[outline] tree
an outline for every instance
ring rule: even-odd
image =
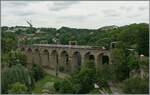
[[[31,70],[32,76],[34,77],[35,81],[42,79],[44,76],[44,72],[41,66],[36,64],[33,64]]]
[[[1,54],[3,55],[2,58],[2,68],[7,67],[11,67],[13,65],[20,64],[24,66],[26,66],[27,62],[25,61],[27,60],[25,54],[18,50],[14,50],[16,51],[10,51],[6,53]]]
[[[139,60],[135,55],[131,54],[128,56],[128,66],[131,72],[133,69],[139,69],[140,64]]]
[[[16,50],[17,51],[12,51],[8,53],[8,60],[7,58],[9,65],[10,63],[10,66],[18,64],[20,64],[24,66],[26,66],[26,62],[27,64],[26,59],[26,58],[25,54],[20,51]]]
[[[96,80],[100,87],[108,87],[108,81],[110,80],[114,80],[114,73],[113,66],[110,64],[101,64],[103,65],[99,65],[97,68],[96,76]]]
[[[95,76],[93,72],[91,71],[93,70],[87,69],[83,70],[81,70],[81,73],[80,71],[76,78],[78,79],[74,81],[76,82],[74,83],[78,83],[80,86],[79,92],[78,93],[82,94],[87,93],[94,88],[95,78]]]
[[[1,83],[2,87],[2,93],[7,93],[8,92],[8,88],[9,84],[14,84],[12,83],[19,82],[25,84],[28,88],[29,92],[31,89],[31,88],[34,84],[33,78],[32,77],[29,71],[27,70],[29,69],[27,69],[23,66],[20,64],[16,64],[18,65],[13,65],[12,67],[8,68],[8,67],[4,69],[3,70],[1,76],[2,77],[1,81],[2,85]]]
[[[2,53],[5,53],[11,51],[12,49],[16,49],[17,45],[17,41],[15,33],[11,32],[4,32],[3,30],[2,34],[1,47],[2,45],[1,49],[2,47]]]
[[[95,66],[93,61],[90,61],[86,63],[82,66],[80,71],[78,72],[80,73],[75,74],[72,76],[72,80],[73,84],[77,84],[75,85],[80,89],[76,89],[79,90],[76,92],[82,94],[87,93],[94,88],[94,84],[96,79],[96,75],[95,77],[96,71]]]
[[[121,81],[122,80],[123,80],[129,77],[129,70],[127,62],[127,54],[125,53],[127,53],[124,49],[120,48],[114,48],[116,49],[112,49],[111,52],[112,57],[113,61],[112,59],[113,62],[112,63],[114,66],[114,71],[116,79]]]
[[[96,80],[95,75],[96,71],[95,70],[95,66],[93,62],[93,61],[89,62],[86,62],[88,63],[84,64],[80,71],[72,74],[71,77],[62,81],[59,81],[54,84],[54,88],[60,93],[65,93],[74,94],[72,93],[80,94],[84,94],[90,92],[90,90],[92,90],[94,88],[95,78]]]
[[[25,84],[21,84],[20,82],[15,82],[17,83],[14,83],[10,85],[10,89],[8,91],[9,94],[26,94],[27,92],[27,88]]]
[[[61,86],[59,90],[59,93],[66,93],[64,94],[68,93],[69,94],[74,93],[73,85],[70,80],[63,80],[60,85]]]
[[[137,35],[138,40],[137,38],[137,46],[138,44],[137,49],[139,53],[140,54],[144,54],[145,56],[149,56],[149,29],[147,24],[146,26],[142,26],[141,25],[140,30]]]

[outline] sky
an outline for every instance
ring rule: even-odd
[[[34,27],[48,27],[59,28],[63,26],[67,27],[78,28],[96,29],[105,26],[115,25],[120,26],[126,25],[134,23],[149,23],[149,2],[147,1],[1,1],[1,25],[4,26],[30,26],[25,22],[30,20]]]

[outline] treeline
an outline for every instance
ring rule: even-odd
[[[119,27],[115,26],[110,26],[104,27],[97,29],[78,29],[74,28],[62,27],[60,29],[50,28],[34,28],[32,29],[28,28],[25,30],[20,28],[13,33],[15,36],[25,35],[30,39],[27,39],[23,40],[19,43],[24,44],[28,44],[39,43],[42,41],[44,41],[50,44],[55,43],[56,43],[57,40],[57,43],[62,44],[68,44],[69,41],[77,41],[78,45],[88,45],[99,46],[103,47],[110,48],[110,43],[113,42],[123,42],[129,48],[135,49],[139,54],[143,54],[147,56],[150,54],[148,53],[149,47],[149,24],[143,23],[139,23],[141,24],[132,24]],[[2,33],[6,31],[8,27],[2,27]],[[33,35],[26,35],[27,34],[35,34]],[[13,29],[17,28],[19,27],[16,27]]]

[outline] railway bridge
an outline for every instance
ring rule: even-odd
[[[95,46],[87,46],[73,45],[69,45],[51,44],[34,44],[32,45],[24,45],[20,46],[20,50],[24,52],[27,58],[27,63],[30,64],[38,64],[45,68],[52,69],[50,70],[55,70],[59,72],[68,73],[73,71],[79,68],[80,68],[80,66],[90,60],[93,61],[94,61],[95,66],[99,65],[97,64],[111,64],[111,59],[109,50],[103,49],[99,47]]]

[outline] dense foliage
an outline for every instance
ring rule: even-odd
[[[40,79],[43,75],[42,71],[43,71],[39,66],[33,65],[32,69],[31,70],[28,68],[27,67],[26,57],[24,53],[17,49],[17,40],[16,36],[17,34],[13,32],[2,32],[2,51],[1,64],[2,68],[1,77],[2,77],[1,79],[2,93],[22,93],[31,93],[32,88],[34,85],[34,81],[36,81]],[[22,88],[18,89],[20,88],[18,87],[24,87]],[[23,86],[24,84],[25,86],[25,87]],[[21,91],[24,90],[26,91]]]
[[[10,85],[8,93],[11,94],[26,94],[27,92],[27,87],[25,85],[18,82],[15,83],[11,85]]]
[[[85,64],[79,72],[74,73],[71,77],[71,78],[66,79],[62,81],[59,81],[54,84],[54,86],[57,92],[58,91],[60,93],[67,93],[72,94],[70,93],[83,94],[87,93],[91,90],[94,89],[94,84],[96,79],[95,76],[95,71],[96,73],[95,69],[94,64],[93,62],[89,62]]]
[[[40,65],[33,64],[31,70],[32,76],[34,77],[35,81],[42,79],[44,76],[44,72]]]
[[[125,53],[127,53],[124,49],[120,48],[116,48],[111,50],[112,60],[113,67],[115,75],[116,80],[123,80],[129,77],[129,70],[127,62],[127,54]]]
[[[123,42],[128,48],[132,48],[137,50],[139,54],[143,54],[147,56],[148,56],[149,42],[149,29],[148,27],[149,25],[145,23],[141,23],[139,24],[132,24],[119,27],[113,26],[105,27],[105,30],[104,28],[96,29],[78,29],[74,28],[62,27],[60,29],[50,28],[36,28],[36,32],[31,35],[29,35],[28,30],[30,28],[26,27],[25,29],[21,29],[23,27],[11,27],[8,29],[16,31],[15,30],[15,28],[20,29],[26,31],[27,32],[24,32],[20,31],[20,34],[16,33],[18,36],[22,35],[27,36],[27,39],[21,41],[21,43],[28,44],[36,43],[40,43],[43,41],[50,43],[51,44],[56,42],[53,40],[57,40],[57,43],[64,44],[69,44],[67,43],[71,40],[75,40],[77,41],[79,45],[85,45],[102,46],[100,47],[104,46],[108,48],[110,47],[110,42],[119,41]],[[4,32],[6,31],[8,27],[2,27],[2,32]],[[3,40],[2,38],[2,42],[3,44]],[[4,44],[7,45],[9,44]],[[10,43],[9,45],[11,46]],[[13,34],[15,34],[14,32]]]
[[[2,93],[32,93],[31,89],[35,86],[34,83],[44,79],[46,75],[44,73],[43,69],[40,65],[34,64],[31,65],[31,68],[28,68],[26,61],[26,57],[21,51],[17,50],[17,46],[23,44],[30,45],[34,43],[47,43],[52,44],[57,43],[64,44],[68,44],[69,41],[77,41],[77,45],[87,45],[103,47],[110,50],[112,64],[102,64],[98,65],[96,70],[93,62],[82,63],[82,67],[76,72],[70,75],[70,77],[60,80],[56,80],[53,87],[52,83],[47,82],[50,86],[49,93],[61,93],[72,94],[70,93],[79,94],[83,94],[92,92],[99,91],[98,89],[94,89],[94,84],[96,83],[102,88],[110,88],[109,81],[119,82],[118,81],[122,83],[124,93],[148,93],[148,83],[149,57],[148,59],[149,53],[149,27],[148,29],[149,24],[143,23],[138,24],[132,24],[118,27],[116,26],[108,26],[97,29],[80,29],[65,27],[61,27],[60,29],[50,28],[37,28],[33,27],[32,29],[28,27],[21,26],[11,27],[2,27],[2,40],[1,38],[2,46],[2,73],[1,71],[2,79]],[[111,42],[115,43],[113,48],[111,46]],[[145,55],[141,58],[138,58],[141,54]],[[144,76],[140,74],[143,70]],[[46,80],[50,80],[49,76]],[[137,75],[134,78],[133,75]],[[38,85],[39,88],[42,85]],[[55,91],[50,89],[54,89],[55,87]],[[42,90],[37,89],[42,92]],[[133,72],[133,74],[130,73]]]
[[[109,87],[108,83],[110,80],[114,80],[115,74],[114,76],[114,71],[112,67],[112,65],[111,65],[103,64],[105,65],[100,65],[96,68],[98,69],[96,75],[96,80],[97,84],[101,87]]]
[[[130,78],[126,80],[125,80],[123,84],[124,84],[123,87],[123,91],[128,94],[145,94],[149,93],[149,86],[148,77],[147,79],[143,79],[136,77],[134,78]]]
[[[6,64],[10,67],[13,65],[22,64],[20,65],[26,66],[26,57],[23,53],[18,50],[14,51],[11,51],[7,53],[3,54],[2,61],[3,63],[1,64],[6,63],[8,63]]]
[[[7,92],[8,90],[8,86],[16,82],[19,82],[26,85],[28,87],[28,91],[29,89],[30,91],[33,84],[33,80],[31,76],[29,71],[23,66],[19,64],[17,65],[15,65],[9,68],[6,68],[2,70],[2,75],[1,73],[2,77],[2,80],[1,78],[2,84],[2,92],[5,93],[9,93]]]
[[[2,48],[1,46],[2,53],[5,53],[10,51],[16,49],[17,45],[17,41],[16,34],[12,32],[6,32],[2,31],[1,37],[2,35],[1,44]]]

